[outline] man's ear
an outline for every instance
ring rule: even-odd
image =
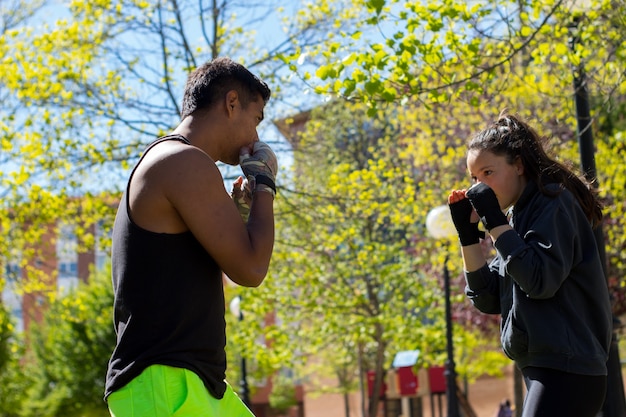
[[[238,104],[239,102],[238,94],[236,90],[229,90],[226,94],[225,100],[226,106],[226,110],[229,115],[231,115]]]

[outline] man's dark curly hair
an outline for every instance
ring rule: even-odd
[[[258,100],[259,95],[266,104],[272,94],[266,83],[261,80],[242,65],[235,62],[231,59],[226,57],[219,57],[202,65],[189,74],[186,84],[182,103],[181,120],[199,110],[207,109],[223,98],[228,91],[234,90],[238,92],[241,103],[245,108],[250,102]]]

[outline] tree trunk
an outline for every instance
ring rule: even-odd
[[[368,417],[377,417],[378,413],[379,403],[380,398],[379,394],[383,385],[385,373],[383,368],[386,343],[382,340],[383,330],[382,326],[379,323],[376,327],[375,335],[377,343],[377,347],[374,371],[375,371],[375,377],[372,392],[369,403]]]

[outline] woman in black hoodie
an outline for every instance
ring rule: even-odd
[[[512,115],[502,114],[498,120],[474,136],[468,144],[467,166],[474,185],[467,190],[453,190],[447,200],[461,242],[468,297],[481,312],[502,315],[501,338],[503,350],[519,366],[528,388],[522,417],[557,416],[593,417],[601,410],[606,391],[607,360],[612,328],[612,316],[607,286],[593,230],[602,219],[601,204],[587,183],[562,164],[547,155],[542,146],[542,138],[526,123]],[[479,220],[483,223],[494,243],[497,255],[488,265],[478,241],[482,235],[478,228]]]

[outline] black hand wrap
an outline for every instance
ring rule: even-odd
[[[274,194],[275,195],[277,191],[275,183],[273,179],[266,175],[260,174],[256,174],[255,179],[256,185],[261,185],[261,184],[269,186],[272,190]]]
[[[478,243],[480,239],[484,237],[484,232],[481,232],[478,228],[478,222],[474,223],[470,222],[470,217],[472,213],[473,209],[469,200],[467,199],[463,199],[457,202],[449,204],[452,219],[457,231],[461,245],[463,246],[467,246]]]
[[[497,226],[508,225],[509,223],[505,215],[500,208],[500,206],[496,196],[492,189],[484,183],[478,183],[470,188],[466,193],[466,195],[479,216],[486,229],[489,231]]]

